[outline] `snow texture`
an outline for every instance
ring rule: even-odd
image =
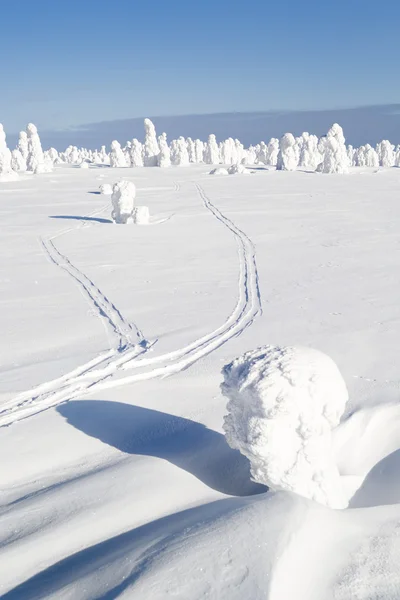
[[[266,346],[246,353],[223,368],[224,381],[221,386],[222,393],[228,398],[227,411],[224,421],[226,439],[231,447],[238,450],[249,459],[253,479],[275,490],[284,490],[293,492],[333,508],[345,508],[348,503],[341,485],[339,473],[333,458],[331,438],[331,430],[338,425],[348,398],[346,386],[334,362],[321,352],[307,348]]]

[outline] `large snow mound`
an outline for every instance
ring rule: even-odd
[[[253,480],[267,485],[274,490],[289,490],[333,508],[345,508],[348,502],[341,484],[339,472],[333,457],[331,434],[332,429],[338,425],[348,398],[345,382],[334,362],[321,352],[308,348],[267,346],[246,353],[223,368],[224,381],[221,386],[222,392],[228,399],[224,428],[227,441],[232,448],[237,449],[250,460]]]

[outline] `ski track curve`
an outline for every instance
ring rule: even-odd
[[[64,402],[96,391],[118,387],[134,382],[170,376],[186,369],[247,329],[262,312],[259,282],[254,244],[249,237],[216,207],[199,184],[195,183],[198,194],[205,208],[224,226],[235,236],[238,245],[239,273],[237,303],[233,311],[221,326],[190,344],[184,347],[168,353],[150,358],[142,358],[153,346],[157,342],[150,343],[142,337],[135,346],[129,344],[110,351],[85,364],[66,375],[43,384],[18,396],[5,404],[0,414],[0,427],[6,426]],[[124,333],[126,340],[126,324],[119,312],[87,277],[72,265],[69,260],[56,249],[49,238],[51,255],[81,284],[98,308],[102,311],[105,302],[104,313],[110,322],[118,326],[118,333]],[[133,369],[142,369],[139,373],[110,379],[114,374]]]

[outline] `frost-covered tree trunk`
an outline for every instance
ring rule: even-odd
[[[160,151],[158,157],[158,167],[171,167],[171,154],[170,149],[168,145],[167,139],[167,135],[168,134],[164,133],[158,137],[158,143]]]
[[[160,150],[158,145],[155,127],[150,119],[146,118],[144,121],[145,135],[143,156],[144,166],[149,167],[157,166],[158,162],[158,157]]]
[[[315,350],[305,348],[265,346],[238,358],[224,368],[224,381],[221,388],[228,400],[227,411],[223,426],[228,444],[249,459],[253,479],[274,489],[293,492],[333,508],[346,508],[349,498],[342,486],[340,475],[334,460],[331,432],[339,423],[348,399],[346,386],[336,365],[329,357]]]
[[[115,140],[111,143],[110,162],[110,166],[113,168],[120,168],[127,167],[125,155],[123,151],[119,142]]]
[[[296,143],[294,136],[290,133],[286,133],[279,141],[279,152],[277,160],[277,170],[290,171],[295,170],[298,164],[297,155],[294,147]]]
[[[12,168],[12,156],[11,152],[7,146],[6,139],[6,135],[2,124],[0,124],[0,181],[10,181],[18,179],[18,175]]]
[[[133,223],[134,204],[136,193],[135,185],[129,181],[123,180],[113,185],[112,202],[112,218],[115,223],[122,224],[128,224]]]

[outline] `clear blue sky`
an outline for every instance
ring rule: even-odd
[[[61,128],[85,123],[147,115],[162,115],[279,109],[314,109],[400,102],[399,46],[400,0],[273,0],[228,1],[224,0],[108,0],[35,0],[2,1],[0,28],[0,120],[10,132],[20,130],[31,120],[43,128]]]

